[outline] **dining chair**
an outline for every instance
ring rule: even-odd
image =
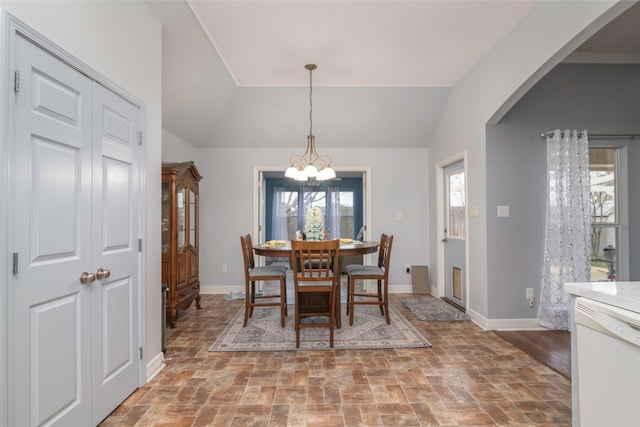
[[[286,275],[288,268],[281,265],[255,266],[253,247],[251,235],[249,234],[240,237],[244,260],[245,284],[245,311],[243,327],[247,326],[248,319],[252,317],[254,307],[280,306],[281,327],[285,328],[285,319],[287,315],[286,282]],[[279,293],[260,294],[256,292],[256,282],[260,282],[275,281],[279,281]]]
[[[390,324],[388,301],[388,281],[391,252],[393,240],[393,235],[387,235],[383,233],[380,239],[378,265],[350,265],[346,267],[347,279],[347,305],[346,312],[349,316],[349,325],[353,326],[355,305],[378,305],[380,308],[381,315],[386,316],[386,323]],[[377,280],[377,293],[361,292],[356,292],[355,287],[356,280],[363,280],[365,279]]]
[[[339,298],[338,292],[340,276],[339,263],[339,239],[326,241],[314,241],[292,240],[291,245],[291,257],[293,269],[295,304],[295,314],[296,348],[300,348],[300,329],[305,328],[329,328],[329,346],[333,348],[334,336],[336,298]],[[326,322],[321,322],[321,318],[326,318]]]

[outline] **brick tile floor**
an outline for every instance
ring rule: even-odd
[[[371,426],[571,426],[571,384],[569,380],[512,346],[492,332],[486,332],[471,322],[426,323],[415,318],[401,302],[407,294],[392,294],[389,301],[432,343],[432,348],[262,352],[208,352],[208,348],[242,306],[244,301],[224,301],[224,295],[202,295],[202,311],[193,307],[180,312],[176,330],[168,330],[166,366],[155,378],[135,392],[104,421],[100,426],[288,426],[292,427]]]

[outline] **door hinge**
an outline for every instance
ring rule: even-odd
[[[18,273],[19,261],[19,257],[17,252],[14,252],[13,255],[13,275],[17,275]]]
[[[142,252],[142,238],[139,238],[138,241],[138,251],[141,252]]]
[[[15,70],[14,75],[14,92],[17,93],[20,91],[20,72],[19,70]]]
[[[143,347],[139,347],[139,359],[142,360],[143,358]]]
[[[143,133],[142,131],[138,131],[138,145],[142,145],[143,141]]]

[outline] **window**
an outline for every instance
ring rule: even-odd
[[[591,257],[591,281],[616,280],[618,261],[619,236],[620,224],[619,205],[617,196],[618,192],[618,148],[589,148],[590,189],[592,230],[591,235],[592,250]]]
[[[456,172],[448,176],[448,200],[449,204],[448,225],[448,237],[465,239],[465,206],[466,202],[465,195],[465,189],[464,172]]]
[[[356,238],[358,232],[363,224],[363,211],[362,178],[346,178],[318,183],[312,186],[305,182],[301,183],[286,179],[278,178],[266,178],[266,203],[265,236],[267,240],[279,239],[288,240],[295,238],[297,230],[304,231],[305,227],[305,210],[311,207],[319,207],[325,216],[325,229],[329,232],[331,237]]]

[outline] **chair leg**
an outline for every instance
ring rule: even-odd
[[[387,324],[390,324],[390,318],[388,300],[388,283],[385,279],[384,286],[384,296],[383,298],[385,310],[386,320]]]
[[[355,305],[355,278],[352,276],[349,281],[350,283],[349,297],[347,298],[350,298],[350,307],[349,320],[350,326],[353,326],[354,317]]]
[[[347,280],[346,299],[346,314],[349,315],[350,311],[350,287],[351,289],[350,282],[350,277],[351,276],[347,275]]]
[[[285,282],[284,278],[280,278],[280,307],[281,321],[281,325],[284,329],[285,326],[286,306],[286,291]]]
[[[253,301],[251,297],[254,284],[253,282],[247,282],[245,288],[245,314],[243,323],[243,327],[247,327],[248,319],[252,316],[253,310]]]
[[[245,311],[244,316],[243,327],[246,327],[248,322],[249,314],[249,310],[250,302],[249,304],[248,293],[249,289],[250,288],[246,287],[246,294],[247,294],[245,298]]]
[[[330,295],[329,302],[330,300],[329,321],[330,338],[329,340],[330,348],[333,348],[334,344],[334,327],[336,323],[335,315],[336,316],[335,310],[336,304],[336,294],[335,292]]]
[[[385,314],[382,291],[382,285],[381,280],[377,280],[377,289],[379,306],[381,315],[385,316]]]

